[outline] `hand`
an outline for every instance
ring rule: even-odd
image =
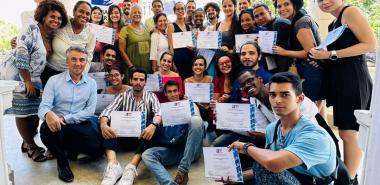
[[[310,58],[318,60],[329,59],[331,54],[330,52],[324,49],[319,49],[313,48],[309,51],[308,55]]]
[[[236,149],[237,149],[239,153],[244,154],[245,154],[244,149],[243,151],[243,147],[245,143],[239,141],[235,141],[235,142],[231,144],[228,146],[229,150],[230,151],[235,148]]]
[[[32,83],[33,82],[28,81],[26,83],[25,81],[26,92],[25,92],[28,97],[30,97],[35,96],[36,92],[36,91]]]
[[[222,179],[224,178],[222,176],[220,180],[215,180],[216,182],[220,182],[224,184],[236,184],[238,183],[229,179],[229,177],[228,175],[226,179]]]
[[[227,94],[223,94],[218,100],[218,102],[223,103],[228,101],[231,96]]]
[[[265,134],[260,132],[254,131],[248,131],[248,133],[252,138],[256,139],[260,139],[264,138],[265,140]]]
[[[220,49],[220,50],[225,52],[229,51],[228,47],[226,46],[222,46]]]
[[[282,56],[286,56],[286,52],[288,51],[283,48],[279,46],[273,46],[272,49],[274,54],[281,55]]]
[[[11,48],[14,49],[16,48],[17,44],[16,39],[17,41],[17,36],[13,37],[10,41]]]
[[[140,138],[147,140],[151,140],[151,139],[153,136],[157,128],[155,125],[151,124],[149,126],[144,129],[140,136]]]
[[[186,46],[189,50],[194,51],[195,49],[195,47],[191,46]]]
[[[64,125],[65,125],[64,118],[62,117],[57,116],[54,112],[50,112],[46,113],[46,122],[49,129],[53,132],[57,132],[61,130],[61,126]]]
[[[115,131],[109,126],[106,124],[102,124],[100,128],[101,128],[101,132],[104,139],[112,139],[117,137],[117,135]]]
[[[183,98],[183,100],[188,100],[190,98],[188,96],[184,95]]]

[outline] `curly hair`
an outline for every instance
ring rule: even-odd
[[[62,18],[62,22],[61,23],[60,28],[65,27],[68,22],[68,18],[66,10],[64,6],[60,1],[56,0],[42,0],[36,9],[35,11],[34,18],[38,23],[43,24],[44,19],[48,14],[51,11],[57,11],[61,14]]]

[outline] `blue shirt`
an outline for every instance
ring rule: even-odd
[[[270,149],[276,151],[283,149],[288,151],[294,154],[300,158],[304,164],[291,168],[299,173],[320,178],[330,176],[336,167],[336,148],[334,142],[328,133],[321,127],[317,125],[310,120],[304,116],[301,116],[295,127],[291,130],[283,137],[280,127],[277,133],[278,137],[276,142],[272,143],[273,138],[275,129],[277,122],[273,122],[267,127],[266,132],[266,145],[273,143],[270,145]]]
[[[76,84],[72,80],[68,70],[57,75],[50,77],[44,89],[42,97],[42,101],[39,107],[38,115],[40,119],[45,120],[45,114],[51,111],[59,116],[63,116],[65,120],[65,123],[70,124],[79,123],[88,119],[94,114],[96,106],[97,98],[97,88],[96,83],[94,79],[90,78],[85,74],[82,75],[82,79]]]

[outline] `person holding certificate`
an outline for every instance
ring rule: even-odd
[[[124,184],[132,185],[135,177],[137,176],[137,167],[141,160],[141,154],[154,142],[157,128],[161,125],[161,117],[160,104],[155,94],[144,90],[147,77],[146,71],[140,68],[137,68],[131,72],[131,82],[132,90],[126,91],[118,95],[112,103],[103,111],[99,117],[101,132],[104,139],[104,146],[106,150],[107,166],[105,170],[103,179],[101,183],[103,185],[114,185],[121,176],[119,183]],[[135,138],[128,138],[127,142],[132,145],[136,145],[136,151],[130,163],[123,169],[116,158],[116,150],[118,147],[118,143],[124,141],[117,138],[117,133],[110,127],[111,111],[138,111],[146,113],[146,128],[143,130],[139,139]]]
[[[161,55],[160,60],[160,64],[159,71],[157,71],[153,74],[157,74],[161,76],[162,77],[179,77],[178,73],[172,71],[173,65],[173,56],[172,54],[168,52],[165,52]]]
[[[292,185],[315,184],[312,182],[324,182],[329,185],[332,181],[332,176],[336,168],[336,148],[334,142],[329,134],[322,128],[313,122],[301,113],[300,106],[304,99],[304,95],[302,92],[302,83],[300,78],[289,72],[282,72],[274,75],[269,86],[269,101],[275,113],[279,116],[279,120],[271,123],[266,129],[266,145],[265,149],[258,148],[253,144],[236,141],[229,146],[230,150],[235,148],[241,153],[250,156],[254,161],[252,168],[255,184],[287,184]]]
[[[320,44],[320,36],[318,32],[318,26],[316,23],[311,17],[307,15],[306,11],[302,9],[303,4],[303,0],[277,0],[277,9],[280,16],[289,20],[291,20],[291,26],[289,38],[290,49],[287,49],[280,46],[273,46],[273,52],[278,55],[293,58],[297,67],[298,72],[300,76],[304,81],[303,86],[305,95],[309,97],[311,100],[315,101],[320,110],[321,115],[326,118],[326,113],[325,97],[323,90],[324,72],[322,67],[315,67],[307,61],[307,52],[314,47]]]
[[[181,48],[173,49],[173,42],[178,42],[180,41],[173,40],[172,34],[174,33],[181,32],[186,32],[191,31],[191,26],[185,24],[185,11],[186,11],[184,3],[180,2],[176,2],[174,8],[173,8],[177,18],[176,21],[168,26],[168,41],[169,49],[173,54],[174,52],[174,63],[182,79],[186,79],[186,78],[191,76],[191,67],[192,61],[194,57],[194,51],[190,48]]]
[[[159,70],[160,62],[160,58],[164,52],[168,51],[168,47],[167,28],[167,15],[164,13],[158,13],[154,18],[154,22],[156,26],[157,31],[154,31],[151,35],[150,61],[151,59],[152,61],[152,68],[154,72],[158,71]]]
[[[369,24],[365,14],[357,7],[346,5],[346,1],[341,0],[335,1],[318,1],[319,8],[324,12],[329,13],[337,18],[329,25],[328,30],[331,31],[345,24],[347,27],[339,38],[325,49],[319,49],[313,48],[310,52],[311,58],[325,61],[327,90],[327,104],[333,106],[334,112],[334,123],[339,129],[339,134],[343,141],[344,145],[344,161],[350,173],[352,181],[358,183],[356,174],[361,162],[362,152],[358,144],[358,133],[359,125],[353,113],[355,109],[369,110],[371,100],[372,84],[371,78],[369,74],[364,54],[375,50],[377,46],[376,38]]]
[[[116,65],[112,65],[109,71],[108,79],[110,86],[107,87],[105,93],[108,94],[119,95],[119,94],[131,89],[132,89],[131,87],[122,83],[125,76],[124,75],[124,71],[122,71],[122,68]]]
[[[199,112],[194,104],[195,112],[191,117],[191,121],[185,125],[180,125],[163,127],[159,127],[159,131],[158,138],[160,138],[157,147],[153,147],[147,150],[142,154],[142,158],[146,166],[153,174],[159,184],[173,184],[186,185],[189,179],[188,175],[191,163],[199,158],[201,152],[202,140],[204,133],[204,129]],[[168,81],[164,86],[164,93],[170,102],[180,101],[179,83],[175,81]],[[178,171],[173,179],[164,166],[169,165],[173,165],[178,163]]]

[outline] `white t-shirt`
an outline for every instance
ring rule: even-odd
[[[162,54],[163,53],[167,51],[168,51],[168,40],[166,36],[160,32],[153,32],[151,35],[151,41],[150,56],[150,60],[156,60],[157,62],[157,66],[159,66],[159,61]]]

